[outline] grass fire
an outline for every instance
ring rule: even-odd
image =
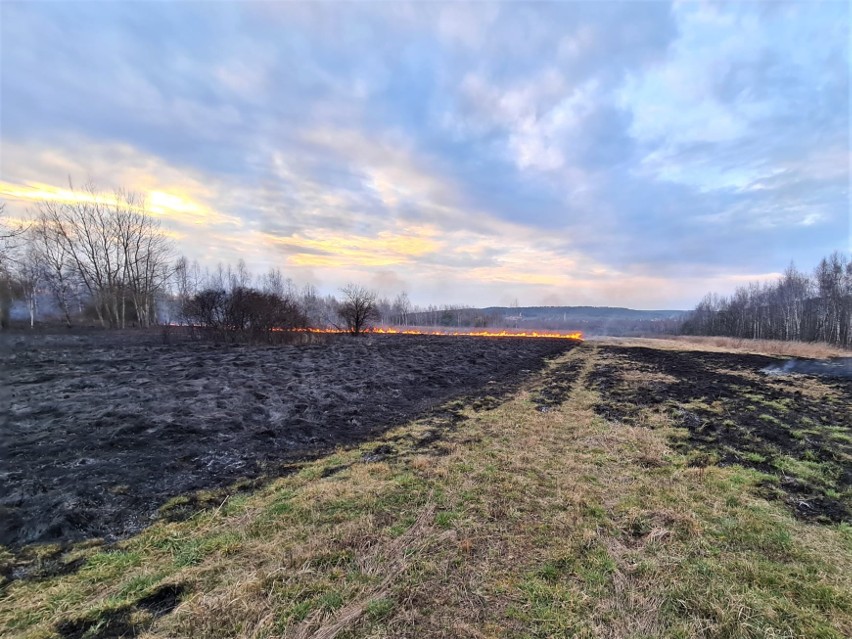
[[[498,338],[502,337],[521,338],[537,338],[583,340],[583,332],[531,331],[505,330],[495,331],[469,330],[465,331],[435,330],[412,328],[379,328],[365,329],[365,334],[386,335],[422,335],[468,337],[483,337]],[[337,334],[349,332],[343,329],[331,328],[305,328],[303,329],[289,329],[298,332],[303,332],[321,334]]]
[[[388,2],[207,2],[0,2],[0,638],[13,639],[851,639],[852,633],[852,243],[850,233],[850,2],[828,1]]]
[[[450,335],[436,331],[368,331],[354,337],[341,330],[305,331],[308,341],[245,344],[175,332],[166,344],[155,332],[7,332],[2,381],[11,401],[2,444],[8,452],[3,480],[0,624],[7,636],[325,636],[340,627],[355,635],[441,635],[459,628],[511,629],[543,636],[565,633],[593,636],[605,627],[640,624],[644,633],[687,636],[710,627],[720,636],[742,636],[744,608],[755,634],[777,629],[779,613],[793,636],[844,636],[850,627],[849,550],[852,379],[841,375],[791,372],[783,353],[759,354],[762,344],[650,339],[579,339],[579,335]],[[471,582],[477,583],[479,604],[469,605]]]
[[[791,269],[771,288],[745,290],[730,300],[707,297],[692,313],[585,307],[417,307],[404,292],[391,299],[366,286],[351,283],[323,296],[312,284],[298,286],[276,267],[255,276],[243,262],[206,271],[182,258],[172,265],[156,223],[140,217],[132,197],[110,210],[91,203],[45,204],[34,224],[15,233],[17,274],[7,271],[0,348],[0,384],[4,405],[0,444],[0,627],[4,637],[104,639],[111,637],[629,637],[848,637],[852,632],[852,358],[845,348],[849,260],[836,254],[819,265],[813,286]],[[130,240],[152,250],[115,271],[114,258]],[[101,221],[108,251],[100,255],[82,231]],[[747,330],[800,339],[747,339]],[[73,256],[51,273],[50,256]],[[111,268],[122,277],[96,280]]]

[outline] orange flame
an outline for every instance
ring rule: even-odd
[[[363,331],[367,334],[429,335],[436,336],[494,337],[531,338],[543,338],[560,339],[583,340],[582,332],[534,331],[529,332],[512,330],[489,331],[483,330],[459,331],[461,330],[450,331],[414,329],[378,328],[371,328]],[[304,328],[302,329],[292,329],[296,332],[339,334],[349,333],[342,329],[312,328]]]

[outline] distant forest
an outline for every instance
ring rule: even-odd
[[[524,330],[537,330],[541,329],[563,331],[579,330],[588,335],[637,336],[646,335],[675,334],[679,332],[682,320],[688,311],[676,310],[640,310],[617,307],[567,306],[509,306],[478,308],[446,306],[431,306],[426,308],[414,307],[403,316],[392,312],[383,316],[389,324],[440,327],[505,328]]]
[[[738,288],[729,298],[709,293],[686,318],[681,329],[684,334],[693,335],[801,341],[817,341],[852,348],[852,257],[839,251],[821,260],[811,275],[798,271],[792,263],[777,281],[763,284],[755,282]]]

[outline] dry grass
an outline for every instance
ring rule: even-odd
[[[658,338],[630,338],[608,337],[593,341],[601,343],[609,343],[624,346],[640,346],[672,350],[685,350],[748,353],[777,356],[822,359],[836,357],[852,357],[852,351],[824,343],[789,342],[774,340],[759,340],[723,337],[671,336]]]
[[[313,613],[291,632],[293,639],[333,639],[356,623],[375,602],[381,601],[390,593],[392,585],[400,578],[410,565],[409,557],[420,553],[434,541],[446,540],[453,535],[446,532],[440,536],[436,533],[434,525],[435,507],[429,504],[421,513],[413,525],[401,536],[370,550],[361,561],[365,574],[382,575],[382,581],[339,610],[328,619],[324,619],[321,610]]]
[[[627,368],[620,373],[621,380],[632,385],[636,384],[647,385],[665,385],[675,383],[679,381],[674,377],[666,373],[641,371]]]
[[[457,432],[447,434],[440,455],[407,445],[424,426],[415,423],[384,436],[399,454],[381,463],[363,463],[362,458],[376,443],[307,464],[301,472],[183,523],[158,524],[111,552],[89,550],[89,564],[75,574],[39,583],[14,583],[0,599],[0,626],[5,636],[50,637],[62,618],[101,620],[165,583],[182,584],[189,592],[173,614],[156,617],[134,610],[135,631],[150,639],[170,637],[322,638],[343,637],[697,637],[840,637],[852,635],[852,531],[848,526],[818,527],[795,522],[782,507],[752,496],[748,488],[761,478],[740,468],[692,468],[668,446],[668,424],[655,413],[656,430],[607,422],[594,413],[597,396],[583,382],[597,362],[597,348],[588,343],[565,356],[583,364],[577,382],[559,410],[537,411],[533,400],[534,386],[492,410],[472,413]]]

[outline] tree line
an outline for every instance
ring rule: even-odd
[[[197,262],[190,263],[182,256],[174,268],[174,292],[169,298],[166,322],[186,327],[193,332],[200,332],[235,341],[244,338],[271,341],[276,332],[296,329],[315,328],[333,328],[357,335],[366,331],[372,323],[381,319],[376,293],[362,286],[350,284],[341,289],[341,300],[331,295],[321,296],[311,284],[299,287],[276,267],[257,277],[251,274],[243,260],[238,261],[236,267],[219,265],[214,271],[202,270]]]
[[[755,282],[737,288],[733,294],[727,297],[711,293],[705,296],[683,322],[681,332],[688,335],[721,336],[744,338],[821,342],[852,348],[852,257],[839,251],[821,260],[811,274],[800,272],[792,263],[777,281],[766,283]]]
[[[106,198],[91,184],[62,201],[46,200],[37,202],[26,224],[3,224],[4,203],[0,203],[0,328],[8,328],[12,303],[17,300],[25,303],[31,327],[42,317],[59,318],[67,325],[96,322],[106,328],[146,327],[176,324],[228,339],[268,339],[276,330],[299,328],[338,328],[358,335],[384,317],[405,321],[412,306],[403,292],[392,303],[363,286],[350,284],[341,289],[341,298],[320,295],[313,285],[298,287],[277,268],[255,278],[241,259],[235,267],[220,265],[212,271],[175,255],[174,247],[156,218],[148,213],[143,196],[120,189]]]
[[[107,329],[178,324],[226,339],[268,339],[279,329],[308,328],[333,328],[357,334],[379,322],[394,326],[498,326],[506,319],[475,309],[451,306],[415,307],[404,291],[391,300],[354,283],[340,290],[340,297],[320,294],[312,284],[300,287],[275,268],[255,278],[241,259],[235,267],[221,265],[212,271],[175,255],[174,247],[156,218],[150,215],[141,196],[121,189],[108,198],[101,195],[94,186],[86,186],[67,201],[39,201],[26,224],[13,227],[2,224],[3,206],[0,202],[0,328],[8,327],[11,304],[16,299],[24,301],[32,326],[41,314],[59,318],[66,324],[96,322]],[[687,317],[679,329],[684,334],[784,340],[819,341],[852,348],[852,258],[838,251],[822,260],[811,275],[790,266],[776,282],[747,284],[727,297],[709,293]]]
[[[147,213],[144,199],[130,192],[116,191],[109,199],[99,195],[92,186],[79,190],[71,201],[39,201],[29,224],[3,233],[5,241],[0,248],[0,274],[6,294],[0,305],[0,321],[8,325],[9,307],[13,296],[25,300],[29,311],[31,323],[35,323],[39,302],[46,293],[65,323],[71,325],[73,316],[91,315],[104,327],[123,328],[131,324],[148,327],[157,323],[156,298],[168,283],[172,248],[157,219]]]
[[[257,277],[250,273],[242,259],[235,266],[221,265],[211,270],[177,256],[158,219],[149,214],[142,196],[122,189],[105,198],[94,185],[88,185],[63,201],[37,201],[26,224],[13,227],[0,221],[0,328],[8,326],[12,302],[23,301],[32,327],[42,318],[60,319],[66,325],[95,322],[108,329],[178,324],[226,339],[269,338],[275,330],[298,328],[332,328],[359,334],[378,322],[393,326],[428,325],[485,325],[462,308],[447,306],[415,307],[403,291],[391,300],[355,283],[340,289],[340,296],[322,295],[311,285],[300,287],[275,268]]]

